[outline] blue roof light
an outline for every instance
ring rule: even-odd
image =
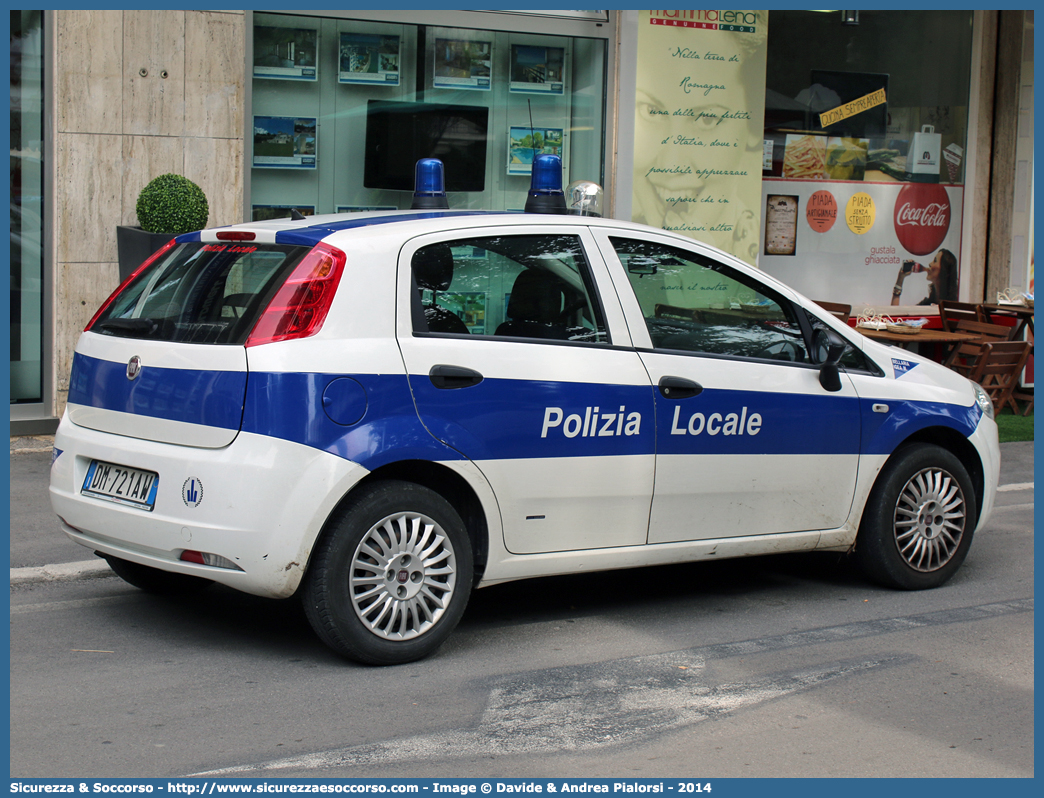
[[[535,157],[532,167],[531,185],[525,208],[526,213],[566,214],[568,212],[562,187],[562,162],[560,156],[548,154],[540,154]]]
[[[411,210],[449,209],[448,201],[445,190],[444,171],[444,166],[441,160],[434,158],[425,158],[417,161],[415,171],[415,190]]]
[[[547,193],[547,192],[562,191],[562,165],[560,156],[549,154],[537,154],[532,167],[531,190]]]

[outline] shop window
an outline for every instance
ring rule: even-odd
[[[532,159],[539,152],[561,155],[566,183],[581,179],[603,183],[606,47],[605,40],[380,22],[255,13],[253,32],[251,178],[251,217],[255,220],[288,216],[292,207],[305,215],[411,207],[414,164],[421,157],[439,157],[444,163],[450,208],[522,210],[527,195]]]
[[[846,25],[841,11],[770,11],[769,24],[766,112],[766,176],[854,181],[888,179],[962,183],[965,169],[972,32],[972,11],[861,11]],[[921,162],[926,146],[933,152],[931,167]],[[937,138],[918,137],[928,127]],[[917,153],[910,149],[915,140],[924,142]]]
[[[44,386],[43,373],[43,307],[44,287],[43,228],[44,200],[43,195],[44,109],[43,82],[43,11],[10,11],[11,103],[10,130],[10,404],[42,403]]]
[[[924,315],[923,305],[960,297],[961,247],[969,123],[973,12],[961,10],[861,11],[773,11],[769,14],[762,196],[763,223],[758,265],[806,295],[859,307],[882,308],[895,315]],[[933,264],[948,263],[945,279]]]

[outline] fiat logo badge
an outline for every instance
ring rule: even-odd
[[[400,584],[404,584],[408,581],[409,577],[408,570],[403,569],[398,572],[397,576],[397,580]]]
[[[139,356],[135,355],[128,362],[126,372],[127,379],[132,381],[135,379],[141,374],[141,360]]]

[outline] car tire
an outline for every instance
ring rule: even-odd
[[[894,454],[879,477],[869,496],[857,538],[855,553],[860,566],[872,580],[889,587],[908,590],[933,588],[943,584],[960,568],[970,547],[978,514],[975,493],[968,472],[958,458],[944,448],[928,444],[917,444],[905,448]]]
[[[214,583],[210,580],[186,574],[169,572],[108,555],[100,555],[105,559],[112,570],[126,582],[146,592],[157,595],[183,595],[195,593],[208,588]]]
[[[463,613],[472,588],[473,570],[471,545],[462,520],[450,503],[433,491],[410,482],[388,481],[361,488],[330,523],[312,555],[302,592],[304,610],[315,632],[334,651],[357,662],[373,665],[401,664],[423,658],[437,649],[455,628]]]

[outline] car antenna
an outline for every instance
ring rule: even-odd
[[[294,221],[299,221],[304,220],[307,218],[302,214],[295,208],[290,208],[291,213],[290,218]]]
[[[531,148],[533,151],[533,156],[531,160],[531,163],[535,162],[537,152],[534,126],[533,121],[531,102],[531,98],[527,98],[527,102],[530,120],[531,140]]]

